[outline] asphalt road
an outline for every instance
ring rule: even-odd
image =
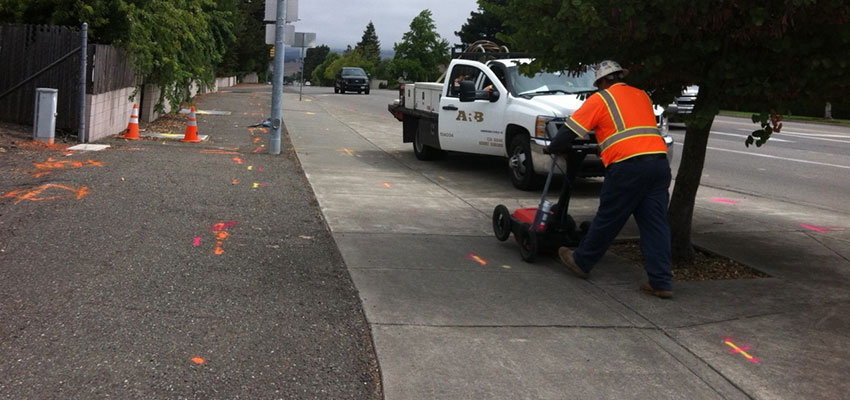
[[[701,185],[717,188],[850,214],[850,203],[846,200],[850,194],[850,137],[850,127],[844,126],[784,121],[784,129],[761,148],[743,146],[748,133],[759,127],[747,119],[718,116],[713,124]],[[304,87],[304,93],[315,96],[323,103],[340,108],[347,108],[358,113],[379,117],[394,122],[386,107],[399,94],[395,90],[373,90],[370,95],[347,94],[343,95],[334,94],[332,88],[320,87]],[[670,132],[676,142],[676,154],[672,163],[674,177],[679,165],[684,137],[684,124],[672,124]],[[493,174],[502,175],[499,165],[495,164]],[[596,180],[587,181],[583,184],[596,184]],[[400,140],[401,127],[399,123],[398,130]]]

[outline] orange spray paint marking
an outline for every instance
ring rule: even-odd
[[[391,188],[391,184],[386,182],[384,182],[382,183],[384,187],[389,188]]]
[[[352,150],[345,148],[338,150],[348,155],[349,156],[354,156],[354,152]]]
[[[237,224],[234,220],[230,222],[222,222],[214,224],[211,228],[214,234],[216,241],[214,252],[215,255],[220,255],[224,253],[222,246],[223,241],[228,237],[228,233],[224,230],[228,228]]]
[[[743,348],[739,347],[732,343],[730,338],[725,338],[724,343],[732,348],[729,353],[732,354],[740,353],[749,361],[753,363],[759,363],[759,360],[748,354],[745,350],[749,350],[749,346],[744,346]]]
[[[236,225],[239,224],[235,221],[230,221],[232,222],[227,222],[217,223],[212,226],[211,229],[214,232],[223,230]]]
[[[191,361],[199,365],[203,365],[205,361],[203,358],[198,357],[195,357],[191,358]]]
[[[261,146],[259,147],[258,147],[253,150],[252,149],[252,153],[257,153],[263,150],[263,147]]]
[[[38,201],[53,200],[61,198],[73,197],[78,200],[88,194],[88,188],[86,187],[75,188],[58,184],[45,184],[29,189],[20,189],[9,192],[0,197],[1,198],[15,198],[16,200],[13,204],[17,204],[24,200],[33,201]],[[44,191],[51,188],[55,188],[67,191],[72,193],[67,194],[41,197],[40,196]]]
[[[476,262],[480,264],[481,266],[485,266],[487,265],[487,261],[476,255],[472,253],[470,253],[466,258],[467,260],[471,260]]]
[[[104,165],[100,162],[97,162],[90,159],[85,162],[66,160],[56,161],[52,158],[48,158],[44,163],[33,163],[34,167],[40,171],[33,173],[34,177],[39,177],[50,173],[55,170],[64,169],[81,168],[85,166],[96,166],[101,167]]]
[[[238,184],[238,180],[237,179],[233,179],[231,182],[232,185],[234,185]]]
[[[233,156],[232,161],[238,164],[242,164],[243,162],[244,161],[240,158],[238,157],[234,157]]]
[[[254,137],[252,140],[253,143],[256,143],[260,141],[262,139],[259,137]]]

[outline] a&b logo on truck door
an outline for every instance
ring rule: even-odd
[[[457,115],[456,120],[461,121],[468,121],[483,122],[483,113],[478,111],[474,112],[470,112],[468,113],[462,110],[459,110]]]

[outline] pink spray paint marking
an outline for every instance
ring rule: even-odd
[[[738,202],[737,200],[733,200],[724,198],[714,198],[710,199],[711,202],[727,204],[737,204]]]
[[[258,171],[262,171],[262,167],[258,167]]]
[[[755,363],[759,363],[759,360],[746,352],[751,347],[747,346],[739,347],[732,342],[730,338],[724,338],[724,343],[733,349],[729,351],[729,354],[740,354],[744,356],[749,362]]]
[[[199,237],[195,237],[193,241],[193,246],[196,247],[200,245],[200,242],[201,238]]]
[[[801,223],[799,226],[805,229],[811,230],[817,232],[830,232],[833,230],[832,229],[816,226]]]

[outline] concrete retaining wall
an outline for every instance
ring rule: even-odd
[[[130,87],[95,95],[86,95],[86,110],[88,111],[86,119],[86,134],[87,142],[92,142],[109,136],[118,134],[124,131],[127,127],[132,110],[133,103],[129,99],[135,88]]]
[[[214,92],[221,88],[230,87],[235,86],[237,82],[235,76],[231,77],[226,77],[216,78],[214,86],[213,91]]]
[[[142,103],[140,106],[140,122],[151,122],[163,115],[171,112],[171,106],[167,101],[163,103],[163,112],[156,112],[154,106],[159,99],[162,90],[157,85],[147,84],[144,87],[144,92],[142,96]],[[220,88],[236,86],[236,76],[228,77],[216,78],[213,83],[213,87],[211,88],[211,92],[215,92]],[[189,97],[195,97],[197,94],[206,92],[198,82],[193,82],[188,89],[189,91]]]
[[[259,82],[257,73],[250,73],[246,75],[243,78],[242,82],[245,83],[253,83],[255,84]]]

